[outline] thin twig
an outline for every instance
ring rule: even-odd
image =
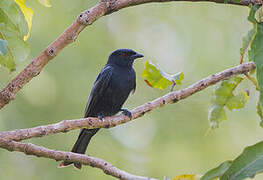
[[[240,60],[240,64],[244,63],[243,62],[244,57],[246,52],[249,45],[248,43],[248,46],[244,48],[244,49],[241,53]]]
[[[149,3],[154,2],[161,2],[182,1],[184,0],[101,0],[98,4],[80,14],[75,22],[71,25],[52,43],[37,57],[31,61],[31,63],[26,67],[5,87],[1,90],[0,95],[0,109],[2,108],[12,100],[16,97],[15,96],[20,89],[34,77],[38,75],[47,63],[51,60],[65,47],[76,40],[79,34],[86,26],[90,25],[98,19],[103,16],[107,15],[124,8],[141,4]],[[257,4],[260,2],[257,0],[243,0],[239,1],[231,0],[186,0],[183,1],[195,2],[208,2],[223,3],[246,6],[250,4]]]
[[[170,90],[170,92],[172,92],[176,84],[176,83],[173,79],[172,84]]]
[[[242,64],[244,60],[244,57],[246,53],[248,48],[252,42],[253,38],[249,38],[251,39],[249,41],[243,49],[243,51],[241,53],[240,60],[240,64]],[[244,74],[248,80],[252,82],[252,83],[256,88],[258,91],[259,89],[257,82],[247,73],[244,73]]]
[[[124,180],[157,180],[153,178],[139,176],[128,173],[115,167],[109,163],[101,159],[85,155],[69,152],[60,151],[48,149],[43,147],[28,143],[21,143],[10,140],[4,139],[5,138],[0,138],[0,147],[8,150],[9,151],[17,151],[25,153],[27,155],[33,155],[39,157],[43,157],[56,160],[56,161],[65,160],[73,162],[79,162],[85,165],[98,168],[102,170],[105,174]]]
[[[254,78],[253,78],[247,73],[243,74],[247,77],[247,79],[251,81],[252,83],[256,88],[256,90],[259,90],[258,84],[257,83]]]
[[[115,116],[109,117],[105,117],[102,121],[97,118],[92,118],[92,117],[81,119],[69,120],[65,120],[55,124],[48,125],[25,129],[21,129],[10,131],[0,132],[0,137],[13,140],[18,141],[35,137],[40,137],[61,132],[66,132],[74,129],[85,128],[91,129],[96,128],[110,128],[130,121],[130,118],[122,114]],[[247,73],[247,72],[256,68],[253,62],[248,62],[250,63],[245,63],[212,75],[184,89],[178,91],[167,93],[167,94],[152,101],[144,104],[132,110],[132,120],[142,116],[146,113],[170,103],[175,103],[214,84],[225,79],[227,79],[235,75]]]

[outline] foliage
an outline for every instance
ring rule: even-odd
[[[222,176],[219,180],[242,180],[249,177],[252,178],[257,174],[262,172],[263,170],[263,141],[251,146],[245,148],[241,155],[240,155],[234,160],[233,161],[231,165],[228,169]]]
[[[32,25],[33,11],[31,8],[27,7],[24,0],[1,0],[0,3],[0,65],[9,69],[9,71],[14,71],[16,68],[16,64],[23,61],[29,56],[30,50],[28,43],[26,41],[30,35]]]
[[[253,28],[249,31],[248,31],[247,35],[243,37],[242,42],[243,40],[242,47],[240,48],[240,52],[241,56],[245,53],[250,44],[252,39],[256,32],[255,28]]]
[[[2,56],[6,56],[5,55],[7,52],[7,42],[5,40],[1,39],[0,40],[0,52]]]
[[[263,172],[263,140],[255,145],[245,148],[241,155],[238,156],[235,160],[231,161],[227,161],[221,164],[220,166],[209,171],[200,179],[202,180],[212,180],[217,177],[221,180],[242,180],[248,178],[253,178],[257,174]],[[263,12],[262,7],[255,5],[250,8],[248,19],[253,25],[253,27],[243,39],[243,44],[240,51],[242,59],[247,49],[250,47],[250,49],[248,52],[249,59],[255,63],[256,67],[256,75],[260,94],[257,107],[257,112],[261,119],[261,127],[263,124],[263,59]],[[212,108],[212,114],[210,111],[210,121],[214,123],[212,123],[212,127],[217,127],[219,122],[225,119],[225,113],[223,107],[225,106],[230,110],[234,109],[238,109],[243,107],[247,100],[247,95],[244,91],[235,96],[233,96],[232,92],[241,81],[242,80],[236,80],[233,82],[226,81],[221,83],[219,87],[215,91],[215,95]]]
[[[257,6],[253,6],[251,9],[251,11],[248,19],[252,24],[253,22],[253,28],[255,33],[253,36],[253,38],[251,44],[251,48],[249,52],[248,51],[249,59],[252,61],[256,64],[256,75],[258,83],[260,93],[257,108],[257,112],[261,119],[262,122],[263,118],[262,114],[263,102],[263,23],[261,23],[262,15],[261,10],[262,12],[262,8],[260,8]],[[255,15],[257,15],[257,19],[256,20]],[[257,21],[259,20],[260,22]]]
[[[252,146],[250,146],[244,149],[244,150],[235,160],[231,161],[227,161],[223,163],[218,167],[207,172],[201,179],[202,180],[212,180],[216,177],[220,177],[220,180],[241,180],[245,179],[249,177],[252,178],[257,174],[262,172],[263,170],[263,141],[260,142]]]
[[[252,178],[257,174],[263,172],[263,141],[251,146],[245,148],[242,154],[232,161],[225,161],[217,167],[207,172],[200,180],[213,180],[217,179],[224,180],[242,180],[249,177]],[[255,5],[250,8],[248,19],[253,25],[253,27],[243,39],[243,43],[240,49],[241,61],[242,64],[244,56],[249,47],[248,55],[249,59],[255,63],[256,67],[256,74],[258,85],[258,89],[260,93],[257,108],[257,112],[261,119],[261,126],[263,126],[263,54],[263,8]],[[225,108],[229,109],[230,111],[243,108],[248,100],[250,94],[246,91],[241,91],[237,93],[234,92],[237,87],[243,80],[243,78],[237,75],[236,77],[223,81],[215,88],[212,99],[212,104],[209,113],[209,118],[211,129],[218,128],[220,123],[226,119],[226,115]],[[162,72],[159,68],[146,62],[143,74],[148,85],[162,89],[168,86],[169,79],[166,74]],[[197,176],[193,175],[181,175],[172,179],[196,179]]]
[[[29,54],[29,46],[24,40],[24,36],[26,36],[28,30],[27,23],[22,12],[19,8],[14,1],[7,0],[4,0],[0,1],[0,39],[5,40],[6,43],[7,51],[4,56],[2,53],[0,56],[0,64],[5,67],[7,67],[10,71],[14,71],[16,66],[16,62],[25,60]]]
[[[155,88],[164,89],[173,84],[173,82],[178,85],[181,85],[181,82],[184,78],[184,74],[181,72],[171,75],[161,70],[159,67],[148,61],[146,61],[144,71],[142,72],[142,76],[147,84],[148,85]]]
[[[225,80],[221,82],[217,88],[215,90],[213,94],[212,103],[209,113],[209,117],[210,125],[213,128],[217,128],[222,121],[226,120],[225,107],[226,107],[230,110],[243,108],[245,105],[248,99],[248,94],[246,91],[240,92],[236,95],[233,93],[236,88],[241,82],[243,78],[239,76],[237,76],[229,80]]]
[[[232,161],[226,161],[224,162],[217,167],[208,171],[205,175],[202,176],[200,180],[215,180],[213,179],[218,178],[224,174],[231,165],[232,163]]]
[[[24,36],[24,39],[25,41],[29,38],[32,25],[33,10],[30,8],[26,7],[25,2],[25,0],[14,0],[15,2],[19,7],[23,13],[24,15],[24,17],[27,23],[28,29],[27,35]]]
[[[245,179],[249,177],[252,178],[257,174],[263,172],[263,141],[260,142],[256,144],[245,148],[243,152],[235,159],[232,161],[226,161],[221,164],[217,167],[208,171],[207,173],[200,178],[200,180],[214,180],[218,179],[223,180],[241,180]],[[197,176],[191,175],[187,177],[189,178],[187,179],[192,180],[191,178]],[[177,177],[181,177],[183,176],[179,176]],[[195,178],[192,179],[195,180]],[[181,178],[176,178],[179,179]]]

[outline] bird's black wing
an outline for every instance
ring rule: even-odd
[[[101,101],[102,96],[107,89],[112,76],[113,68],[112,66],[105,66],[100,73],[95,81],[89,97],[86,107],[85,112],[85,116],[83,117],[88,117],[92,115],[94,112],[91,111],[96,107],[96,104],[100,101]]]
[[[135,82],[133,87],[130,93],[131,94],[133,95],[135,93],[136,89],[136,74],[133,68],[134,74],[134,82]]]

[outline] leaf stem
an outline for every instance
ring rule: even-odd
[[[248,73],[244,73],[244,74],[248,80],[252,82],[252,84],[254,84],[256,88],[256,90],[259,90],[259,88],[257,83]],[[250,43],[251,43],[251,39],[250,41],[246,47],[246,49],[245,47],[241,54],[240,60],[240,64],[242,64],[244,59],[244,56],[248,48]]]
[[[260,90],[259,89],[257,82],[254,80],[256,79],[254,79],[247,73],[243,74],[246,76],[248,80],[249,80],[255,85],[256,89],[256,90]]]
[[[173,80],[172,79],[172,84],[170,90],[170,92],[172,92],[176,84],[177,83]]]

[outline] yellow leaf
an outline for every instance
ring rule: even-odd
[[[199,176],[191,174],[185,174],[177,176],[176,177],[171,180],[199,180]]]
[[[46,7],[51,7],[51,5],[50,0],[38,0],[40,3]]]
[[[169,86],[172,85],[172,82],[175,82],[176,85],[181,85],[181,81],[184,79],[184,75],[182,72],[176,73],[178,74],[171,75],[161,70],[159,67],[148,61],[146,61],[144,71],[142,72],[142,76],[147,84],[148,85],[151,87],[162,89],[164,89]]]
[[[25,6],[25,0],[14,0],[20,8],[23,13],[25,17],[25,19],[28,25],[28,32],[26,36],[24,36],[24,41],[25,41],[29,38],[31,30],[32,24],[33,11],[32,9]]]

